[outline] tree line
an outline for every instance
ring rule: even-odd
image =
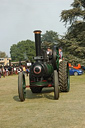
[[[83,0],[74,0],[74,1],[71,5],[72,8],[68,10],[63,10],[61,13],[61,22],[63,22],[65,26],[69,24],[69,29],[68,27],[67,31],[64,36],[59,37],[61,36],[56,32],[51,30],[52,31],[46,31],[46,33],[42,35],[42,47],[46,48],[48,46],[52,47],[54,44],[58,46],[56,47],[62,47],[64,56],[64,58],[73,64],[77,64],[79,63],[83,65],[85,65],[85,1]],[[35,46],[34,42],[30,40],[25,40],[27,41],[22,41],[17,43],[17,44],[12,45],[10,49],[10,53],[11,55],[12,61],[27,60],[33,61],[32,60],[33,56],[35,56]]]

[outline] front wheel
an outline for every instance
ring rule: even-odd
[[[76,72],[74,72],[74,76],[78,76],[78,73]]]
[[[58,77],[58,73],[55,69],[54,72],[54,77],[53,75],[54,86],[54,99],[57,100],[59,99],[59,86]]]
[[[23,72],[20,72],[18,76],[18,92],[20,100],[23,101],[25,100],[26,92],[26,87],[25,80],[25,76]]]

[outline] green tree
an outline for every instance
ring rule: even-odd
[[[57,32],[55,32],[51,30],[50,31],[46,31],[46,33],[44,34],[42,34],[42,46],[44,47],[48,47],[48,46],[52,47],[54,44],[58,44],[59,38]]]
[[[8,57],[5,52],[0,51],[0,58],[3,58]]]
[[[61,19],[65,24],[66,26],[68,22],[70,25],[66,34],[61,40],[61,43],[59,43],[63,46],[64,50],[65,57],[72,63],[78,64],[77,63],[85,64],[85,1],[83,0],[73,0],[75,1],[71,4],[72,8],[73,9],[67,10],[65,10],[61,12]]]
[[[25,40],[27,41],[23,41],[16,43],[18,44],[13,44],[10,49],[10,53],[11,55],[12,61],[17,61],[30,60],[32,61],[33,56],[35,56],[35,47],[34,42],[30,40]]]

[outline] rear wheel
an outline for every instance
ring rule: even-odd
[[[53,78],[54,82],[54,99],[57,100],[59,99],[59,85],[58,78],[58,74],[56,70],[54,70],[54,74]]]
[[[70,82],[69,69],[68,63],[65,61],[61,61],[59,65],[59,81],[60,91],[63,92],[69,92],[70,86]]]
[[[23,72],[20,72],[18,76],[18,92],[20,100],[23,101],[25,100],[26,92],[26,87],[25,80],[25,76]]]

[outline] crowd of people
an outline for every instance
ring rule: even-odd
[[[18,73],[23,71],[23,72],[27,74],[28,77],[29,69],[29,68],[25,66],[21,66],[13,67],[15,66],[11,67],[13,66],[9,66],[7,67],[0,67],[0,79],[3,75],[3,77],[13,75],[13,74],[17,75]]]

